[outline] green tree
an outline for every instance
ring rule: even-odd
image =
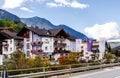
[[[27,59],[26,62],[28,68],[32,68],[35,67],[35,63],[34,65],[35,61],[35,59],[31,57]]]
[[[112,59],[117,60],[118,59],[114,54],[108,53],[105,55],[105,59],[106,58],[108,62],[111,62],[111,60],[114,60]]]
[[[14,29],[14,30],[18,32],[23,28],[21,27],[26,26],[24,23],[20,22],[14,22],[7,20],[0,20],[0,27],[10,27]]]
[[[71,54],[70,52],[68,56],[62,56],[58,58],[58,60],[59,64],[63,65],[70,64],[76,64],[80,62],[78,62],[79,54],[80,53],[75,52],[71,52]]]
[[[42,67],[43,65],[42,59],[41,55],[37,55],[35,58],[35,67]]]
[[[22,52],[18,50],[17,50],[10,55],[12,55],[10,59],[11,60],[12,60],[16,63],[14,63],[17,68],[25,68],[26,63],[25,54]]]

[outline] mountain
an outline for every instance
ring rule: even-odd
[[[51,29],[55,27],[52,23],[47,20],[46,19],[35,16],[36,17],[28,18],[21,18],[21,21],[29,26],[38,26],[38,27],[43,29],[43,28],[47,29]]]
[[[61,28],[62,28],[70,34],[78,38],[86,40],[85,39],[88,37],[82,33],[79,32],[73,29],[68,26],[64,25],[59,25],[56,27]]]
[[[68,26],[64,25],[60,25],[56,26],[58,25],[53,25],[52,23],[47,20],[43,18],[38,17],[36,16],[37,17],[25,18],[21,18],[21,21],[29,26],[38,26],[40,28],[50,29],[57,28],[61,28],[66,29],[64,30],[73,36],[81,39],[85,39],[88,37],[84,35],[84,34],[77,31],[73,29]]]
[[[0,20],[8,20],[16,22],[20,22],[20,18],[15,15],[4,10],[0,9]]]
[[[17,16],[11,13],[4,10],[0,9],[0,20],[8,20],[16,22],[22,22],[29,26],[38,26],[40,28],[50,29],[57,28],[61,28],[66,29],[64,30],[73,36],[81,39],[85,39],[88,37],[84,35],[84,34],[77,31],[73,29],[68,26],[64,25],[60,25],[56,26],[58,25],[54,25],[49,21],[43,18],[37,17],[37,16],[30,18],[20,18]]]

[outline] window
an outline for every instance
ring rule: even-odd
[[[52,46],[50,46],[50,49],[52,49]]]
[[[45,48],[46,52],[48,49],[47,45]]]
[[[10,41],[10,44],[12,44],[12,38]]]
[[[52,38],[50,38],[50,41],[52,41]]]
[[[60,55],[61,56],[63,56],[62,52]]]
[[[88,54],[88,52],[85,53]]]
[[[37,38],[36,41],[39,41]]]
[[[48,33],[47,31],[47,35],[50,35],[49,31]]]
[[[10,51],[12,51],[12,48],[10,48]]]
[[[31,56],[30,55],[30,52],[28,50],[27,52],[27,57]]]
[[[48,45],[49,41],[48,39],[47,39],[45,39],[45,43],[47,43]]]
[[[27,49],[30,49],[30,45],[31,44],[27,43]]]
[[[8,47],[4,47],[4,50],[7,51],[8,51]]]
[[[31,39],[27,38],[27,42],[31,41],[29,40]]]
[[[39,50],[39,46],[36,46],[36,49]]]

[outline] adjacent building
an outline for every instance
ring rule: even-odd
[[[23,51],[23,38],[15,35],[17,34],[12,28],[6,27],[8,28],[2,28],[1,26],[0,31],[2,34],[3,35],[7,37],[6,40],[5,38],[3,42],[2,40],[2,54],[7,55],[5,56],[10,56],[10,54],[14,52],[14,51],[18,49],[22,51]]]

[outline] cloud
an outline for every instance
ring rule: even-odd
[[[20,9],[28,12],[33,12],[33,11],[25,7],[21,7]]]
[[[108,41],[108,39],[112,39],[119,38],[120,37],[120,33],[118,25],[116,22],[108,22],[110,23],[106,23],[102,25],[96,24],[94,26],[85,28],[84,31],[86,34],[87,35],[90,37],[97,39],[100,39],[98,38],[103,37],[107,39]]]
[[[4,0],[4,5],[2,7],[5,9],[13,9],[21,6],[22,4],[23,3],[27,1],[28,0]]]
[[[44,2],[46,0],[29,0],[27,1],[34,2]]]
[[[79,3],[75,1],[74,0],[71,4],[71,7],[75,8],[79,8],[83,9],[89,7],[89,5]]]
[[[47,6],[54,7],[67,7],[78,8],[83,9],[89,7],[89,5],[80,3],[75,0],[69,1],[71,0],[54,0],[54,2],[52,2],[46,3]]]

